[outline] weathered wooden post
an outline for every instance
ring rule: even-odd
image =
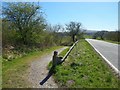
[[[58,57],[58,52],[56,51],[54,51],[54,53],[52,61],[52,65],[55,66],[61,63],[62,59],[62,57]]]
[[[55,71],[55,69],[56,65],[60,64],[62,59],[62,57],[58,57],[58,52],[56,51],[54,51],[54,54],[52,60],[52,66],[48,73],[48,74],[40,83],[40,85],[43,85],[52,75]]]

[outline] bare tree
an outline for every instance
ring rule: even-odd
[[[79,22],[71,22],[68,24],[66,24],[66,28],[69,32],[69,34],[71,37],[73,42],[75,42],[76,37],[75,39],[75,37],[79,34],[81,30],[81,25],[83,25]]]

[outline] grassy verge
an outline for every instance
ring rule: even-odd
[[[107,40],[97,39],[100,40],[112,43],[116,44],[120,44],[120,42],[109,40]]]
[[[93,49],[85,40],[81,40],[75,47],[70,54],[68,58],[63,64],[56,67],[56,71],[57,71],[54,76],[55,81],[58,83],[59,87],[63,87],[76,88],[117,88],[118,86],[118,80],[113,74],[107,65],[103,62],[99,56]]]
[[[103,40],[105,41],[116,44],[120,44],[120,42],[108,40]]]
[[[27,71],[30,66],[30,63],[34,60],[41,57],[41,56],[51,52],[52,51],[63,47],[59,46],[56,46],[58,47],[52,47],[48,49],[46,49],[42,51],[37,52],[33,52],[21,58],[10,61],[7,61],[7,62],[3,60],[2,67],[2,77],[3,75],[2,80],[2,87],[5,88],[21,88],[21,87],[25,88],[30,87],[30,84],[27,77],[28,77],[27,73],[28,73]]]
[[[59,54],[59,56],[64,57],[64,55],[68,52],[69,48],[69,47],[65,49]]]
[[[2,86],[2,57],[0,55],[0,90],[1,90]]]
[[[89,39],[87,38],[92,39],[92,35],[84,35],[84,38],[86,38]]]

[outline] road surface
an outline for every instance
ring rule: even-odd
[[[97,49],[98,54],[99,52],[101,56],[104,57],[105,60],[109,60],[107,61],[112,64],[110,65],[114,67],[113,69],[116,69],[117,71],[120,70],[120,67],[117,66],[120,66],[120,61],[117,60],[120,60],[119,56],[118,53],[119,55],[118,51],[118,47],[120,47],[120,45],[107,42],[99,40],[91,39],[86,39],[93,47],[96,51]]]

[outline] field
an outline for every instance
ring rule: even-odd
[[[56,72],[54,76],[55,81],[58,83],[59,87],[79,88],[117,88],[118,86],[118,79],[114,75],[111,70],[108,66],[100,57],[93,49],[85,40],[80,40],[78,44],[76,45],[72,51],[69,56],[63,64],[56,67]],[[66,52],[68,50],[64,51],[63,50],[62,54]]]

